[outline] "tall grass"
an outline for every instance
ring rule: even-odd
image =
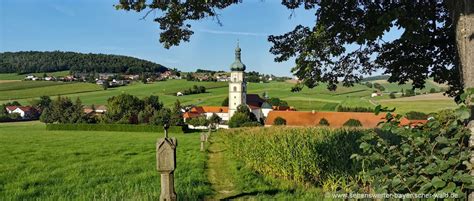
[[[355,153],[360,153],[358,140],[369,131],[364,130],[354,129],[349,130],[345,129],[332,130],[328,128],[294,128],[272,127],[270,128],[249,128],[229,130],[224,132],[222,136],[228,148],[234,155],[237,159],[242,161],[249,168],[261,174],[284,179],[300,184],[312,184],[317,185],[331,177],[357,175],[362,165],[349,157]]]

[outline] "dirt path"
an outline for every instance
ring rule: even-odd
[[[232,176],[225,171],[227,167],[226,166],[224,155],[225,149],[221,141],[215,138],[211,137],[208,143],[208,155],[207,174],[210,182],[215,193],[212,197],[207,198],[206,200],[220,200],[234,196],[240,193],[235,187],[232,181]]]

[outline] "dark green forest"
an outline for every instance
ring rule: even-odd
[[[152,62],[127,56],[100,54],[68,52],[55,51],[51,52],[29,51],[23,51],[21,52],[8,52],[0,53],[0,73],[17,73],[21,74],[32,73],[51,72],[68,70],[72,73],[79,72],[91,73],[89,72],[103,73],[107,72],[112,73],[117,73],[138,74],[144,72],[163,72],[168,70],[166,67]]]

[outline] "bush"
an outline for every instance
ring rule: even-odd
[[[405,91],[405,95],[406,97],[415,96],[415,93],[413,89],[408,89],[406,90]]]
[[[374,85],[370,82],[366,82],[365,84],[368,88],[372,88],[373,86]]]
[[[336,111],[339,112],[373,112],[375,111],[371,108],[361,107],[347,107],[339,105],[336,107]]]
[[[327,119],[323,118],[319,121],[319,125],[322,126],[329,126],[330,125]]]
[[[96,131],[110,131],[131,132],[164,132],[163,126],[145,125],[118,124],[46,124],[46,130],[73,130]],[[171,126],[167,131],[174,133],[180,133],[186,131],[186,127],[175,126]]]
[[[280,117],[276,117],[274,120],[273,124],[276,125],[286,125],[287,122],[284,118]]]
[[[393,141],[379,135],[374,134],[365,136],[360,146],[363,151],[363,155],[355,154],[351,157],[365,162],[364,175],[373,179],[368,185],[380,192],[389,193],[404,193],[415,192],[421,194],[455,193],[459,197],[455,199],[464,200],[469,189],[473,189],[473,178],[470,174],[469,160],[472,153],[468,143],[471,132],[466,126],[470,112],[465,106],[453,112],[445,112],[421,127],[400,127],[399,122],[401,115],[392,116],[389,112],[386,117],[387,122],[382,125],[382,131],[401,140]]]
[[[354,160],[350,159],[351,153],[360,153],[358,141],[368,131],[358,130],[349,131],[344,129],[332,130],[324,128],[299,128],[277,127],[270,127],[268,128],[255,128],[233,129],[226,130],[219,134],[223,139],[233,157],[244,164],[252,170],[266,176],[277,177],[297,183],[302,184],[306,184],[311,183],[315,185],[319,184],[321,180],[326,179],[332,175],[344,176],[356,174],[361,168],[361,163]]]
[[[389,96],[391,99],[395,99],[396,97],[395,93],[393,92],[392,91],[389,95]]]
[[[354,119],[350,119],[346,121],[343,125],[343,126],[350,127],[362,127],[362,123],[358,120]]]
[[[422,112],[412,111],[409,112],[405,114],[407,115],[405,115],[407,119],[412,120],[426,120],[428,117],[428,115]]]
[[[429,92],[432,93],[436,93],[437,92],[435,88],[431,88]]]

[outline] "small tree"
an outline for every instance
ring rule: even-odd
[[[179,99],[177,99],[171,112],[171,125],[179,126],[184,125],[184,122],[181,110],[182,107],[180,102]]]
[[[234,128],[241,127],[246,123],[251,121],[250,120],[249,117],[245,114],[244,113],[236,112],[231,118],[228,123],[230,128]]]
[[[355,119],[350,119],[344,123],[343,126],[350,127],[361,127],[362,125],[362,124],[359,120]]]
[[[229,106],[229,97],[226,97],[223,101],[221,105],[224,106]]]
[[[367,82],[365,83],[368,88],[372,88],[373,86],[373,84],[371,82]]]
[[[283,118],[278,116],[278,117],[275,118],[273,124],[276,125],[286,125],[287,122],[286,119]]]
[[[108,81],[104,80],[102,83],[103,90],[107,90],[109,86]]]
[[[391,99],[395,99],[396,97],[395,93],[393,92],[392,91],[389,95],[389,96]]]
[[[213,113],[211,117],[209,119],[209,123],[210,123],[212,127],[216,127],[217,125],[218,124],[219,124],[222,119],[215,113]]]
[[[322,126],[329,126],[330,125],[327,119],[323,118],[319,121],[319,125]]]
[[[414,111],[409,111],[411,112],[407,112],[405,116],[406,116],[407,119],[412,120],[426,120],[428,117],[428,115],[422,112]]]

